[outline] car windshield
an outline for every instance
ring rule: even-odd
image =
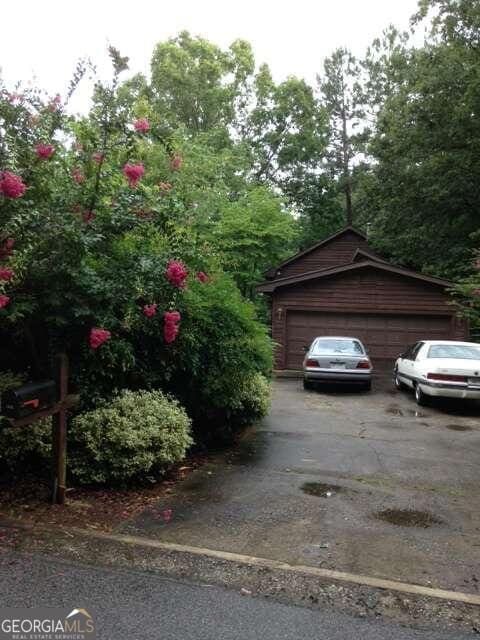
[[[312,351],[312,355],[331,354],[336,353],[352,355],[364,355],[364,351],[361,344],[357,340],[341,339],[323,339],[315,342]]]
[[[478,347],[465,345],[434,345],[429,348],[427,358],[439,358],[462,359],[476,359],[480,360],[480,344]]]

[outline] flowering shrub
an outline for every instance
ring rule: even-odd
[[[200,180],[191,195],[181,182],[194,179],[183,175],[183,157],[174,149],[183,142],[155,129],[146,117],[135,120],[133,107],[120,100],[116,92],[117,77],[126,62],[112,50],[116,78],[111,86],[97,84],[92,109],[87,118],[67,117],[61,97],[43,98],[41,93],[28,90],[13,99],[0,88],[0,204],[2,220],[0,238],[0,365],[28,372],[31,379],[49,376],[53,353],[65,349],[70,357],[72,391],[81,392],[80,412],[94,408],[123,389],[164,389],[180,398],[199,425],[212,416],[218,423],[233,414],[229,404],[245,378],[257,372],[269,372],[272,346],[250,307],[243,302],[235,286],[220,273],[213,250],[201,244],[191,226],[207,180]]]
[[[140,118],[134,122],[134,129],[139,132],[144,133],[148,132],[150,130],[150,126],[149,121],[145,118]]]
[[[22,181],[21,177],[9,171],[0,172],[0,192],[4,197],[8,198],[15,199],[19,198],[23,196],[26,190],[26,186]]]
[[[43,160],[46,160],[52,157],[55,152],[54,146],[50,144],[38,143],[35,148],[35,151],[38,157]]]
[[[8,282],[13,276],[13,271],[7,267],[0,267],[0,280],[6,281]]]
[[[174,286],[178,288],[184,288],[186,284],[186,280],[188,276],[188,272],[185,266],[182,261],[171,260],[167,266],[166,272],[166,276],[170,283]]]
[[[135,165],[128,163],[124,166],[123,172],[128,181],[130,188],[136,188],[140,180],[143,176],[145,172],[145,167],[141,164],[137,164]]]
[[[169,344],[175,341],[179,331],[179,323],[181,319],[180,313],[176,311],[171,312],[164,312],[164,338],[166,343]]]
[[[5,308],[10,302],[10,297],[2,294],[1,296],[0,294],[0,309]]]
[[[158,305],[154,303],[155,304],[148,304],[144,305],[143,310],[143,312],[145,316],[150,318],[156,315]]]
[[[99,347],[105,342],[111,338],[111,333],[107,330],[99,328],[92,328],[90,332],[90,344],[91,348],[95,350]]]

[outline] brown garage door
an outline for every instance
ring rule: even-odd
[[[359,338],[365,345],[376,368],[390,368],[396,357],[407,346],[421,339],[451,339],[451,326],[450,317],[445,316],[384,315],[345,313],[330,313],[289,311],[287,315],[286,356],[286,369],[301,369],[304,354],[303,346],[311,343],[314,337],[324,335],[351,336]]]

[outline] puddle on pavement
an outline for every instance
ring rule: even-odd
[[[345,490],[340,486],[332,484],[309,482],[302,484],[301,488],[303,492],[309,495],[325,498],[333,497],[335,495]]]
[[[423,418],[427,415],[419,411],[411,409],[403,409],[397,406],[390,406],[384,411],[388,414],[403,417],[407,416],[408,417]]]
[[[472,429],[473,428],[466,425],[450,424],[446,424],[448,425],[445,425],[447,429],[454,431],[461,432],[470,431],[474,430]]]
[[[434,525],[443,523],[443,521],[432,514],[428,512],[413,510],[389,509],[375,513],[376,518],[395,525],[411,527],[428,528]]]

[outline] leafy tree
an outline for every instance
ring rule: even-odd
[[[428,40],[422,48],[407,46],[403,37],[398,36],[386,41],[376,57],[377,76],[383,81],[376,86],[389,88],[383,97],[369,150],[375,160],[364,183],[365,191],[361,198],[361,220],[370,223],[371,236],[381,249],[398,261],[429,272],[453,278],[466,272],[474,244],[472,233],[478,229],[480,166],[479,162],[480,132],[478,117],[480,110],[479,48],[467,45],[474,34],[467,28],[468,41],[460,37],[464,3],[440,3],[455,13],[438,15]]]
[[[264,271],[290,254],[294,248],[297,237],[295,221],[279,197],[274,196],[266,187],[253,187],[234,202],[225,203],[218,222],[213,231],[214,242],[218,248],[225,271],[232,275],[244,295],[250,298],[254,297],[255,285],[262,281]]]
[[[216,130],[223,127],[224,133],[235,120],[235,108],[243,93],[248,79],[254,69],[254,61],[250,45],[244,41],[237,40],[225,51],[201,37],[192,37],[186,30],[177,36],[157,45],[152,57],[151,70],[151,90],[156,112],[174,129],[183,126],[187,131],[195,133]]]
[[[353,225],[352,182],[352,163],[359,150],[360,135],[359,128],[364,117],[364,100],[362,88],[360,82],[360,66],[353,55],[347,49],[337,49],[330,57],[325,60],[323,75],[318,78],[323,104],[328,112],[330,127],[330,138],[328,150],[326,156],[327,166],[340,191],[344,194],[347,225]]]

